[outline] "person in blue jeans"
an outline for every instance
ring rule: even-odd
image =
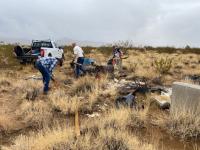
[[[85,71],[84,71],[82,66],[84,62],[84,52],[81,47],[77,46],[76,43],[73,43],[72,45],[74,54],[74,58],[75,68],[75,72],[76,78],[80,78],[79,77],[81,74],[81,72],[85,73]]]
[[[84,62],[84,57],[79,57],[77,60],[76,70],[75,71],[77,79],[81,74],[81,72],[84,73],[86,72],[84,71],[82,66]]]
[[[36,64],[36,67],[41,73],[43,77],[44,90],[43,88],[43,90],[44,94],[47,94],[49,89],[49,83],[52,77],[52,72],[56,65],[57,63],[58,65],[58,60],[50,55],[48,56],[50,57],[41,57],[37,60],[35,66]],[[62,64],[60,63],[59,63],[60,65]]]

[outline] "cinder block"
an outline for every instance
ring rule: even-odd
[[[172,90],[171,105],[171,113],[182,113],[184,111],[188,112],[192,114],[199,114],[200,116],[200,86],[186,83],[176,82],[174,83],[173,84]]]

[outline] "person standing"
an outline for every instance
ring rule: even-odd
[[[119,47],[115,46],[113,46],[113,64],[116,65],[118,70],[120,71],[122,66],[122,59],[123,53]]]
[[[81,70],[84,74],[86,72],[84,71],[82,66],[84,62],[84,53],[83,49],[79,46],[75,45],[77,44],[75,43],[72,44],[74,56],[75,70],[76,79],[77,77],[78,79],[81,74]]]
[[[58,61],[55,57],[51,57],[51,55],[47,56],[49,57],[43,57],[37,58],[39,59],[35,62],[37,63],[35,64],[37,69],[39,70],[43,77],[43,82],[44,86],[43,91],[45,95],[48,94],[49,88],[49,83],[52,77],[52,72],[56,65],[57,63],[58,65]],[[61,67],[61,62],[60,65]]]

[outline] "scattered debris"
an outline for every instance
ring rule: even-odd
[[[86,114],[87,117],[91,118],[100,117],[100,114],[98,113],[94,113],[92,114]]]
[[[39,93],[39,89],[33,88],[35,89],[33,89],[29,91],[27,91],[26,98],[28,100],[33,101],[38,97]]]
[[[96,74],[103,73],[113,73],[114,71],[114,67],[112,65],[108,65],[106,66],[95,66],[95,72]]]
[[[196,83],[200,84],[200,75],[187,75],[185,78],[185,80],[191,80]]]
[[[153,79],[152,78],[152,83],[156,85],[162,85],[163,83],[162,82],[162,78],[161,77],[157,77]]]
[[[39,76],[34,75],[30,76],[24,79],[25,80],[31,80],[29,79],[38,80],[42,80],[42,77],[40,76]]]
[[[120,108],[120,106],[127,106],[131,108],[134,108],[132,107],[136,108],[136,105],[135,96],[131,93],[125,96],[118,97],[115,102],[117,108]]]
[[[170,104],[171,106],[170,102],[166,101],[162,101],[158,99],[155,98],[151,101],[150,106],[150,107],[155,106],[159,108],[160,109],[164,109],[162,110],[169,109],[170,109]]]
[[[161,91],[161,95],[164,96],[166,96],[171,97],[172,93],[172,88],[165,88],[164,91]]]

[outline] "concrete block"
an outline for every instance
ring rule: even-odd
[[[185,111],[188,113],[193,114],[200,114],[200,86],[196,85],[189,84],[187,83],[175,82],[173,85],[172,89],[171,106],[171,113],[177,113],[175,114],[181,113]]]

